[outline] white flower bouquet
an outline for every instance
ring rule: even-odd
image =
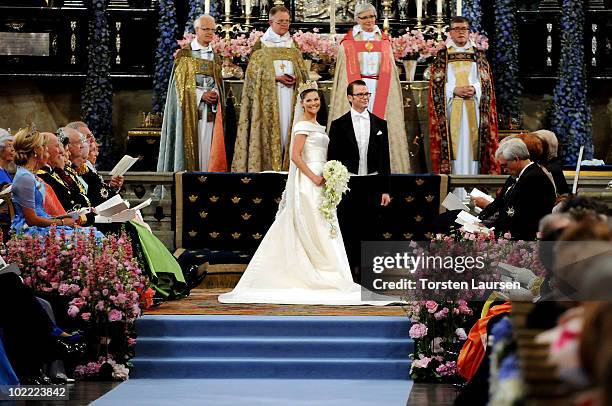
[[[340,162],[336,160],[327,161],[324,166],[322,175],[325,181],[319,207],[319,211],[330,225],[330,237],[334,239],[337,235],[336,223],[337,224],[336,208],[345,193],[350,189],[348,188],[349,174],[347,168]]]

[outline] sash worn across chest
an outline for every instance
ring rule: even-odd
[[[376,99],[374,100],[373,113],[379,117],[384,119],[391,78],[392,68],[390,50],[387,42],[382,40],[366,41],[347,40],[342,42],[345,50],[346,58],[347,82],[350,83],[356,80],[362,79],[361,70],[359,62],[359,53],[366,52],[377,52],[381,53],[380,67],[378,78],[378,83],[376,93]]]

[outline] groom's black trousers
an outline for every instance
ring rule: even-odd
[[[350,191],[344,196],[338,207],[338,218],[350,266],[353,273],[353,278],[356,283],[360,283],[361,275],[361,241],[376,241],[381,239],[380,232],[381,219],[384,208],[380,206],[382,190],[380,178],[376,176],[351,176],[349,183]]]

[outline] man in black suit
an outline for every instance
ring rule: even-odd
[[[553,183],[540,166],[529,159],[529,152],[524,142],[519,139],[511,139],[506,142],[502,142],[496,152],[496,158],[505,172],[511,175],[511,179],[507,182],[499,196],[495,200],[485,207],[479,218],[489,227],[495,227],[496,233],[501,235],[506,232],[510,232],[513,240],[535,240],[540,219],[551,212],[554,206],[556,195]],[[482,207],[484,203],[475,199],[475,203]]]
[[[347,86],[347,97],[351,106],[350,111],[332,122],[329,132],[328,160],[337,160],[343,163],[352,175],[371,175],[369,176],[352,176],[349,185],[350,191],[340,204],[338,210],[339,221],[345,243],[348,257],[356,282],[359,282],[359,276],[361,241],[376,240],[380,239],[376,232],[376,212],[380,213],[379,206],[388,206],[391,200],[389,193],[390,164],[387,122],[371,113],[367,110],[370,94],[365,82],[361,80],[356,80]]]

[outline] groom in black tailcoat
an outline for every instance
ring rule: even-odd
[[[338,160],[346,166],[350,174],[363,176],[352,176],[349,185],[350,190],[338,207],[338,218],[355,282],[360,283],[361,241],[380,240],[376,228],[377,221],[381,213],[380,208],[388,206],[391,200],[389,193],[390,187],[390,164],[387,122],[367,110],[370,94],[365,82],[360,79],[348,84],[347,95],[351,107],[350,111],[332,122],[329,132],[328,160]]]

